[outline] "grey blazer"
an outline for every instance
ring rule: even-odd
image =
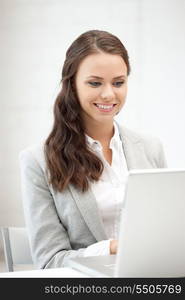
[[[21,184],[25,221],[28,231],[33,261],[38,268],[52,268],[64,266],[68,258],[78,256],[83,252],[86,247],[99,241],[108,239],[104,230],[101,218],[100,218],[96,201],[90,189],[87,192],[83,193],[76,189],[71,185],[63,192],[56,192],[48,182],[46,174],[46,164],[44,158],[43,148],[43,144],[30,147],[20,152]],[[156,138],[140,135],[126,128],[123,128],[118,124],[119,131],[128,168],[129,169],[161,168],[166,167],[166,163],[161,142]]]

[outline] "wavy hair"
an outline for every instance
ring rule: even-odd
[[[71,45],[67,50],[62,72],[62,86],[54,105],[54,123],[51,131],[44,144],[44,150],[49,180],[55,190],[61,192],[70,184],[74,185],[75,187],[83,192],[87,191],[89,187],[89,181],[98,181],[103,171],[103,162],[87,147],[83,121],[81,117],[81,109],[75,88],[74,82],[78,67],[82,60],[87,56],[94,53],[103,52],[120,55],[123,59],[127,67],[127,76],[130,72],[130,67],[128,53],[124,46],[118,38],[109,32],[97,30],[90,30],[80,35]]]

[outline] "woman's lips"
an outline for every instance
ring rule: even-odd
[[[104,104],[94,103],[94,104],[98,109],[99,110],[102,112],[111,112],[114,108],[116,104],[111,104],[107,105],[109,104]]]

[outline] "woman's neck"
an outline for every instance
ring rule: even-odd
[[[92,138],[99,141],[102,145],[104,148],[109,147],[110,141],[114,133],[114,127],[113,122],[102,123],[94,122],[92,123],[94,124],[88,124],[86,127],[86,134],[90,136]]]

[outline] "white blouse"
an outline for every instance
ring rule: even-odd
[[[112,151],[112,161],[111,166],[104,157],[101,144],[99,141],[95,140],[90,137],[86,135],[88,145],[104,163],[104,169],[102,174],[98,182],[91,183],[90,187],[96,199],[100,214],[108,240],[98,242],[86,248],[83,254],[84,256],[105,255],[110,254],[110,239],[118,239],[119,231],[120,216],[123,205],[123,201],[125,190],[125,183],[128,171],[121,140],[119,134],[118,128],[115,122],[114,124],[114,134],[110,142],[110,148]]]

